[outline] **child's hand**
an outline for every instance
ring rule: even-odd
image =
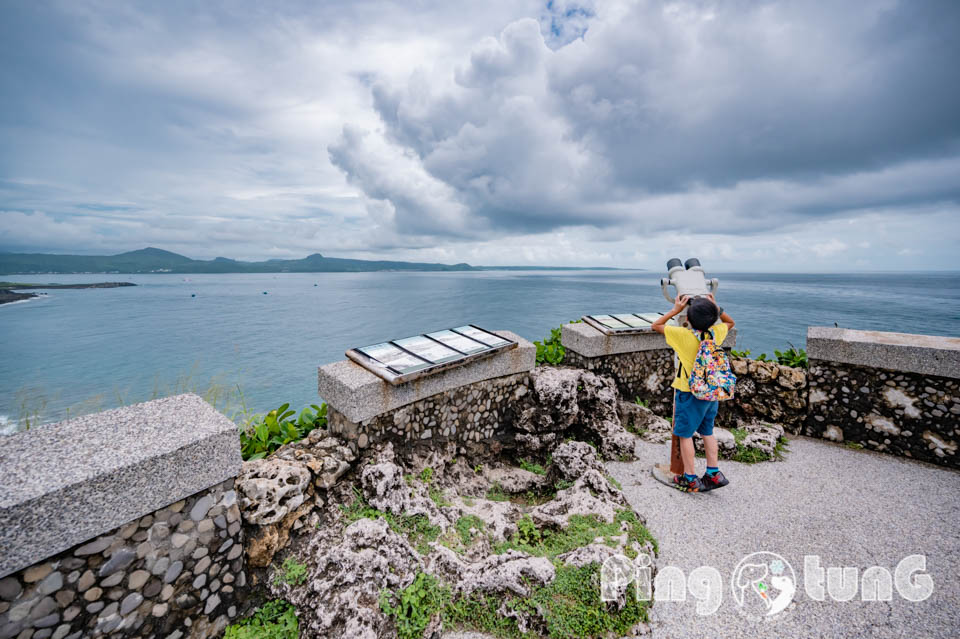
[[[713,293],[707,293],[705,297],[709,299],[713,304],[719,308],[719,304],[716,301]]]
[[[676,298],[673,309],[672,309],[674,313],[678,313],[682,311],[688,302],[690,296],[684,295]]]

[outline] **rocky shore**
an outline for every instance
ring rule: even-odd
[[[16,302],[38,297],[38,293],[22,292],[16,292],[20,290],[45,289],[77,289],[100,288],[116,288],[121,287],[136,286],[136,284],[129,282],[105,282],[81,284],[45,284],[0,282],[0,304]]]

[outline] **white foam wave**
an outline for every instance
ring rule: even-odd
[[[19,430],[18,425],[16,422],[10,420],[8,416],[4,415],[0,415],[0,436],[12,435]]]

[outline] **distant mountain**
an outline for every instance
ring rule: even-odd
[[[162,249],[149,247],[112,256],[0,253],[0,274],[64,273],[257,273],[298,272],[359,272],[382,271],[473,271],[477,270],[522,269],[531,267],[475,267],[462,262],[454,265],[380,260],[376,261],[325,257],[318,252],[297,260],[272,259],[259,262],[248,262],[219,257],[212,260],[196,260]],[[569,267],[532,267],[537,269],[582,270]]]

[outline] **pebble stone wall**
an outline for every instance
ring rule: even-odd
[[[620,397],[626,401],[634,401],[637,397],[648,402],[648,407],[659,415],[672,415],[673,391],[670,387],[675,369],[673,352],[669,349],[659,349],[593,357],[585,357],[568,349],[566,353],[563,365],[584,369],[599,375],[609,376],[615,381]]]
[[[910,457],[960,469],[960,455],[957,450],[960,439],[960,380],[949,378],[822,361],[811,361],[809,376],[809,405],[805,434],[841,442],[852,442],[873,450]]]
[[[0,580],[0,639],[78,639],[82,637],[162,637],[168,639],[213,637],[220,634],[237,611],[237,590],[245,586],[242,525],[232,478],[26,568]]]
[[[528,373],[520,373],[473,383],[426,398],[358,423],[352,422],[332,407],[328,411],[328,424],[332,433],[340,435],[354,446],[362,449],[374,442],[386,440],[409,444],[424,440],[466,442],[476,442],[503,434],[516,419],[517,401],[529,391],[530,378]]]

